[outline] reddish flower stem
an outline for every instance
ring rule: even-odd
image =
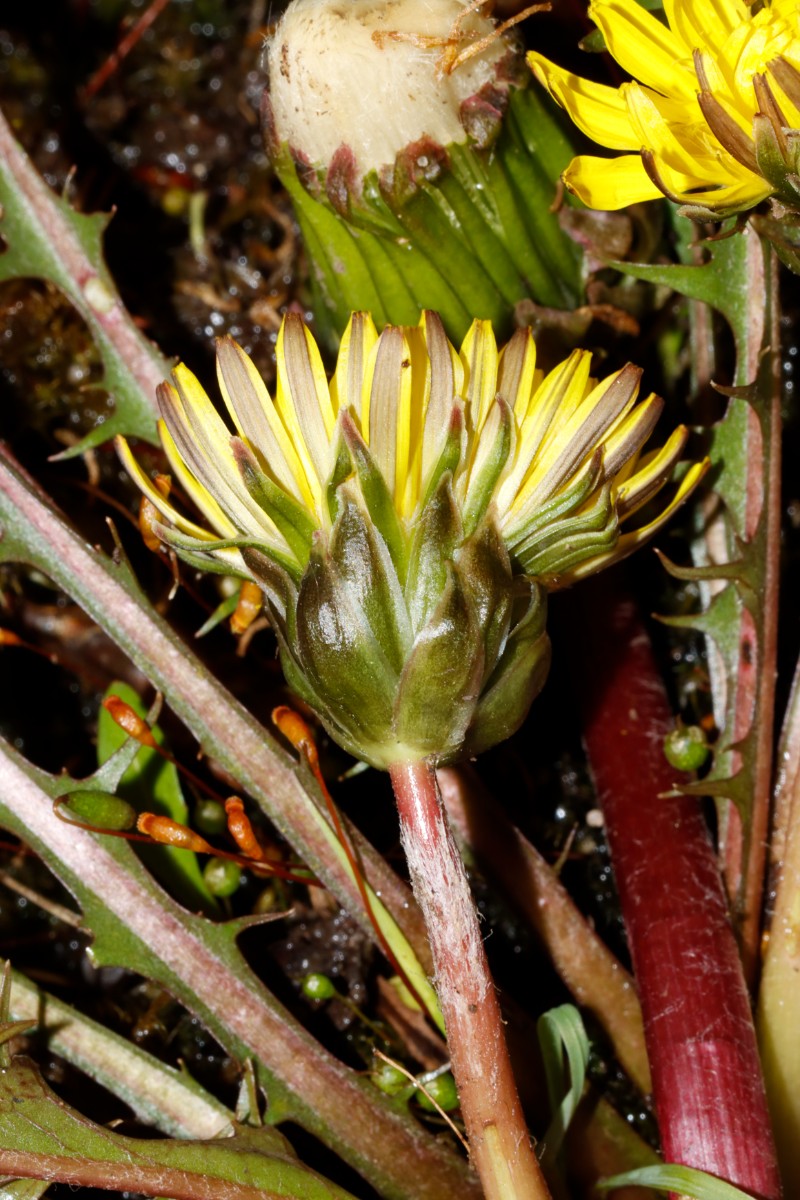
[[[651,1090],[650,1072],[644,1044],[643,1025],[638,997],[631,977],[579,911],[551,866],[494,803],[471,768],[462,766],[440,768],[437,775],[448,816],[461,842],[468,845],[482,870],[521,913],[543,943],[557,971],[578,1004],[589,1010],[604,1030],[621,1065],[644,1094]]]
[[[113,51],[93,74],[81,93],[81,102],[86,105],[92,99],[114,73],[168,4],[170,0],[153,0],[144,12],[121,38]]]
[[[438,995],[447,1030],[449,1051],[474,1164],[488,1200],[548,1200],[549,1193],[532,1148],[511,1068],[500,1010],[485,954],[482,937],[463,864],[448,825],[433,769],[425,762],[396,764],[390,772],[399,811],[401,835],[417,900],[425,917],[434,960]]]
[[[705,1170],[764,1200],[779,1200],[781,1189],[747,992],[714,852],[698,799],[669,793],[677,781],[663,754],[663,737],[673,726],[673,717],[645,630],[630,599],[615,594],[613,582],[606,578],[583,590],[570,622],[570,643],[575,649],[574,668],[587,748],[606,822],[610,848],[641,1002],[657,1112],[665,1160]]]

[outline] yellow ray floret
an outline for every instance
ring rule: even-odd
[[[122,439],[119,448],[125,466],[164,519],[163,536],[181,554],[215,556],[238,573],[254,573],[251,551],[266,555],[299,579],[308,561],[315,532],[329,533],[339,513],[338,489],[346,487],[347,502],[360,495],[386,545],[412,544],[418,522],[435,489],[446,487],[459,508],[465,537],[483,520],[495,523],[519,571],[560,587],[620,557],[653,533],[696,484],[706,467],[700,463],[687,472],[672,502],[653,520],[631,533],[619,533],[619,523],[630,518],[667,483],[686,443],[686,431],[679,427],[662,448],[639,457],[658,420],[663,403],[654,396],[638,400],[640,371],[630,364],[602,381],[592,378],[590,354],[577,350],[545,376],[536,366],[536,347],[529,330],[521,330],[499,351],[489,321],[475,321],[458,353],[448,341],[438,316],[426,312],[417,328],[388,327],[379,337],[369,316],[356,313],[345,333],[332,382],[328,385],[315,342],[298,317],[287,317],[277,343],[277,394],[274,402],[248,356],[229,338],[218,343],[218,381],[234,429],[227,426],[194,376],[183,366],[159,390],[162,442],[183,493],[203,515],[213,533],[185,516],[150,483]]]

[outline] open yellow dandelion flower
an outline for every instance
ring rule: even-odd
[[[584,80],[532,51],[528,60],[537,77],[589,137],[621,155],[615,158],[575,157],[564,175],[565,184],[587,204],[597,209],[615,209],[664,194],[697,216],[717,219],[751,209],[772,194],[795,208],[800,201],[797,173],[800,160],[800,4],[797,0],[768,0],[756,11],[742,0],[663,0],[667,26],[633,0],[591,0],[589,14],[603,34],[608,50],[633,80],[615,88]]]
[[[298,316],[286,316],[277,343],[277,392],[271,397],[249,358],[230,338],[218,343],[218,376],[235,433],[229,429],[194,376],[181,365],[159,392],[162,442],[175,474],[214,532],[187,518],[149,481],[122,438],[118,443],[124,464],[163,518],[157,534],[193,565],[253,579],[262,587],[279,640],[286,676],[342,744],[376,765],[436,756],[441,761],[494,744],[518,727],[546,674],[545,594],[624,556],[658,529],[701,478],[706,463],[690,466],[671,500],[654,519],[628,531],[621,530],[670,478],[688,435],[680,426],[660,449],[641,454],[663,406],[654,395],[638,402],[640,372],[631,364],[599,383],[590,377],[589,353],[578,351],[546,375],[537,366],[534,339],[525,329],[499,352],[489,321],[476,321],[457,354],[435,314],[425,313],[417,328],[389,327],[379,336],[368,314],[353,315],[342,341],[335,374],[329,384],[315,342]]]

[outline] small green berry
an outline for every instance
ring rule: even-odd
[[[307,998],[320,1001],[333,999],[338,994],[332,981],[326,975],[319,973],[310,973],[303,980],[301,984],[301,990]]]
[[[458,1095],[454,1079],[452,1073],[448,1072],[425,1082],[426,1094],[419,1090],[416,1097],[421,1108],[427,1111],[436,1111],[436,1106],[433,1102],[434,1100],[443,1111],[448,1112],[457,1108],[459,1104]]]
[[[215,800],[206,799],[198,802],[194,808],[194,826],[200,832],[207,835],[215,835],[223,832],[227,826],[227,819],[224,807],[221,803]]]
[[[124,831],[132,828],[136,822],[136,810],[128,803],[112,794],[97,790],[87,790],[71,793],[63,805],[66,811],[81,821],[113,832]]]
[[[379,1090],[389,1095],[395,1095],[413,1086],[406,1075],[391,1063],[381,1062],[380,1066],[371,1073],[372,1081]]]
[[[701,727],[693,725],[676,728],[667,735],[664,741],[664,754],[671,766],[682,771],[695,771],[704,765],[710,752],[705,733]]]
[[[234,894],[240,885],[242,872],[240,866],[233,862],[227,860],[211,858],[203,869],[203,877],[208,888],[212,895],[223,898],[229,897]]]

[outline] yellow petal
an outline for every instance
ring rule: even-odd
[[[629,363],[626,367],[601,382],[575,408],[570,417],[560,413],[558,421],[553,423],[534,462],[534,467],[524,487],[524,507],[532,508],[558,492],[581,467],[586,456],[603,443],[605,436],[632,407],[636,399],[641,372]]]
[[[173,373],[174,386],[162,385],[158,390],[158,398],[165,423],[175,443],[177,455],[184,462],[199,484],[211,494],[240,533],[251,532],[257,536],[274,536],[276,528],[261,508],[251,498],[244,485],[230,446],[230,433],[216,412],[195,376],[180,363]]]
[[[569,357],[550,372],[530,398],[527,411],[521,421],[517,418],[518,432],[511,466],[498,492],[498,507],[501,513],[512,512],[516,514],[526,511],[533,491],[538,489],[542,479],[540,464],[545,441],[550,428],[560,428],[581,402],[586,393],[592,355],[585,351],[574,351]]]
[[[420,410],[419,442],[415,429],[414,442],[414,480],[417,499],[424,483],[439,459],[450,431],[453,408],[457,397],[464,393],[464,368],[458,355],[446,335],[441,319],[435,313],[423,312],[420,322],[420,329],[424,342],[428,364],[425,374],[424,396]],[[415,374],[415,394],[418,386]],[[415,397],[414,410],[418,407]]]
[[[800,128],[800,107],[790,97],[775,77],[774,73],[770,69],[769,76],[769,82],[779,106],[786,119],[786,125],[794,129]],[[793,61],[787,53],[783,55],[783,61],[794,67],[795,71],[800,72],[800,36],[797,41],[797,55]],[[797,96],[796,89],[793,95]]]
[[[749,23],[733,33],[726,44],[724,51],[725,60],[733,64],[734,88],[739,91],[742,103],[754,111],[758,108],[752,83],[754,74],[764,72],[770,62],[781,56],[790,57],[798,54],[798,17],[796,13],[789,23],[780,18],[772,18],[773,9],[767,8],[761,10]]]
[[[630,75],[663,94],[678,97],[692,98],[696,92],[696,83],[692,66],[691,51],[674,32],[668,29],[635,0],[593,0],[589,7],[589,15],[597,24],[613,57]]]
[[[621,535],[614,549],[606,553],[587,560],[571,569],[558,579],[557,587],[567,586],[579,579],[587,577],[628,556],[653,536],[670,518],[677,509],[695,489],[709,468],[711,460],[705,459],[690,467],[671,501],[654,520],[637,530]]]
[[[752,173],[739,164],[740,180],[718,188],[698,186],[695,182],[692,187],[684,187],[685,178],[678,173],[672,172],[665,163],[658,161],[657,165],[666,188],[671,192],[678,203],[699,205],[721,214],[741,212],[753,207],[771,194],[772,188],[763,178]]]
[[[719,147],[719,157],[703,164],[699,161],[704,152],[705,131],[706,127],[699,108],[695,101],[697,118],[694,123],[677,126],[671,124],[663,117],[653,96],[648,90],[635,83],[623,85],[622,90],[627,103],[632,124],[639,134],[641,146],[656,154],[660,163],[665,163],[672,171],[680,174],[684,181],[678,190],[682,191],[708,182],[709,176],[702,173],[703,166],[707,169],[713,164],[718,173],[722,173],[729,163],[738,167],[734,160]],[[697,130],[701,130],[703,136],[698,138]],[[732,181],[726,177],[723,182]]]
[[[592,82],[558,66],[532,50],[526,58],[535,75],[560,105],[566,109],[572,119],[591,139],[611,149],[622,150],[638,150],[641,144],[632,128],[626,105],[618,89]]]
[[[158,426],[160,439],[172,471],[187,495],[221,537],[228,538],[236,536],[239,530],[228,518],[210,492],[200,484],[186,466],[164,421],[160,420]]]
[[[406,481],[409,462],[410,440],[410,414],[412,394],[412,354],[408,338],[401,327],[389,326],[383,330],[370,358],[365,379],[365,392],[368,385],[368,402],[364,404],[363,420],[368,422],[368,445],[401,512],[406,502]]]
[[[231,337],[219,339],[217,346],[217,373],[221,393],[239,434],[248,441],[261,457],[261,464],[280,484],[286,492],[308,507],[313,507],[314,498],[308,486],[305,474],[293,444],[276,410],[265,384],[251,359]]]
[[[442,445],[441,413],[445,396],[449,394],[452,405],[453,385],[452,348],[437,314],[424,311],[416,328],[406,328],[405,335],[410,360],[408,401],[405,413],[405,428],[397,431],[399,452],[405,463],[398,462],[395,469],[397,512],[407,518],[416,510],[420,497],[423,474],[423,455],[438,457]],[[430,410],[432,399],[435,411]],[[436,358],[436,371],[432,365]]]
[[[497,393],[498,350],[491,321],[475,319],[472,324],[461,346],[460,356],[464,369],[464,395],[467,402],[467,420],[469,429],[475,438],[479,435]]]
[[[734,28],[727,39],[719,48],[715,56],[733,91],[740,95],[745,104],[752,105],[755,100],[752,88],[752,78],[750,73],[744,78],[739,71],[740,60],[745,53],[752,34],[751,21],[746,21]]]
[[[542,373],[536,371],[536,347],[530,327],[523,329],[518,329],[500,353],[498,367],[497,391],[512,408],[518,423],[522,422],[527,412],[531,396],[540,384],[543,377]]]
[[[289,312],[283,319],[276,346],[277,380],[275,406],[297,452],[309,488],[314,498],[314,509],[319,514],[322,509],[322,492],[332,466],[332,446],[335,418],[326,376],[317,346],[311,334],[298,315]]]
[[[679,459],[688,438],[688,429],[684,426],[677,426],[664,446],[642,457],[626,479],[617,486],[617,510],[621,519],[630,516],[651,499],[664,484]]]
[[[366,362],[379,336],[370,313],[358,312],[352,314],[341,340],[335,373],[330,385],[330,394],[334,411],[350,408],[359,419],[361,415],[362,389]]]
[[[745,104],[740,93],[731,84],[731,79],[725,76],[720,68],[721,66],[710,53],[699,54],[700,65],[707,82],[707,90],[711,92],[714,99],[724,110],[748,138],[752,140],[754,107],[752,99]]]
[[[695,49],[708,49],[714,52],[721,48],[733,30],[750,19],[750,10],[742,0],[668,0],[664,0],[664,10],[670,27],[690,54]]]
[[[695,69],[699,85],[709,91],[718,99],[722,92],[727,96],[730,91],[730,78],[724,73],[725,63],[718,55],[715,48],[704,50],[697,48],[695,52]],[[701,80],[701,69],[706,81]]]
[[[580,406],[591,389],[590,373],[591,365],[591,353],[583,350],[574,350],[569,357],[549,372],[529,400],[528,408],[520,424],[520,438],[522,445],[535,447],[536,456],[541,456]]]
[[[603,446],[604,453],[603,460],[604,473],[608,479],[616,477],[626,463],[636,455],[652,433],[663,410],[663,400],[652,394],[630,411],[626,411],[615,423],[605,436]]]
[[[132,453],[126,439],[118,435],[115,439],[115,446],[122,464],[138,487],[161,515],[182,533],[204,540],[216,540],[214,535],[183,516],[153,484]],[[229,533],[226,528],[222,536],[233,536],[235,531]]]
[[[641,372],[628,361],[628,365],[597,384],[577,407],[568,420],[561,419],[549,429],[536,460],[536,471],[541,477],[531,494],[530,503],[540,503],[542,498],[558,492],[581,465],[585,457],[598,446],[603,445],[608,434],[618,428],[621,420],[631,410],[638,394]]]
[[[646,173],[639,153],[632,155],[623,155],[616,158],[603,158],[585,155],[574,158],[563,175],[565,185],[588,207],[603,210],[616,210],[641,201],[662,198],[663,194]]]

